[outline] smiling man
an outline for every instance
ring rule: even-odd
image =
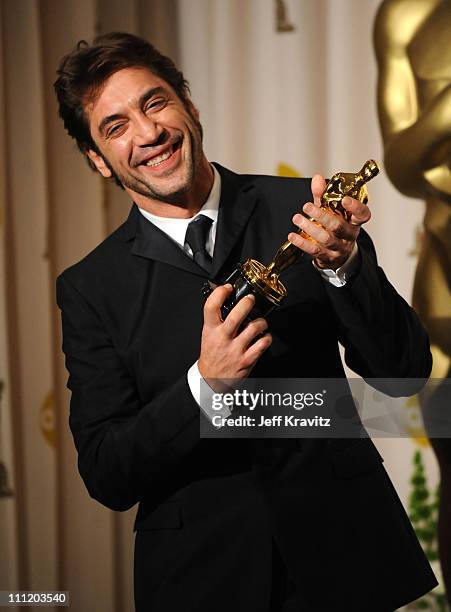
[[[185,80],[172,62],[145,41],[129,34],[113,33],[80,45],[62,60],[55,85],[63,124],[93,168],[125,189],[133,204],[127,221],[81,261],[63,272],[57,283],[71,398],[70,425],[78,452],[80,473],[91,496],[112,510],[125,510],[139,503],[135,526],[135,599],[137,612],[322,611],[389,612],[423,594],[435,585],[434,577],[370,438],[339,440],[315,439],[293,440],[200,439],[200,418],[205,418],[198,403],[200,379],[260,377],[345,378],[337,343],[342,342],[349,366],[366,378],[418,378],[417,390],[431,370],[428,339],[414,312],[394,290],[377,264],[373,244],[361,227],[371,216],[367,207],[347,197],[342,204],[351,214],[349,222],[319,208],[325,180],[319,175],[312,180],[236,174],[206,159],[202,146],[202,129]],[[290,294],[282,307],[265,320],[261,318],[242,326],[253,305],[251,297],[241,300],[223,321],[220,308],[232,288],[223,283],[238,262],[250,257],[267,262],[286,237],[307,254],[284,278]],[[201,289],[207,277],[219,285],[203,306]],[[293,232],[292,222],[311,236],[308,240]]]

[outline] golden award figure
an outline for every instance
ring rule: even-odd
[[[247,259],[244,263],[240,263],[225,282],[233,285],[233,291],[222,307],[223,319],[241,298],[252,293],[255,297],[255,305],[248,319],[267,316],[275,307],[280,305],[287,294],[287,290],[279,278],[284,271],[299,260],[305,254],[291,242],[287,241],[280,246],[271,262],[267,266],[254,259]],[[368,200],[366,183],[379,173],[378,164],[373,160],[368,160],[358,173],[347,173],[341,172],[334,174],[327,183],[326,188],[321,198],[321,207],[328,210],[349,220],[351,216],[342,205],[342,201],[345,196],[349,196],[366,204]],[[203,287],[204,294],[206,298],[216,286],[210,282]],[[303,230],[296,230],[306,238],[311,239]]]
[[[425,200],[424,233],[417,267],[413,296],[413,304],[429,333],[433,358],[432,379],[442,379],[451,377],[451,116],[451,2],[447,0],[386,0],[380,5],[375,24],[375,46],[379,71],[378,80],[378,107],[385,152],[385,165],[388,176],[399,191],[408,196]],[[451,439],[437,438],[430,440],[440,463],[441,479],[439,534],[439,549],[445,586],[451,603]],[[427,386],[420,397],[427,428],[428,413],[437,403],[446,390],[445,385]]]

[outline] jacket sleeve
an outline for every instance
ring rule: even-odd
[[[432,361],[427,334],[415,312],[396,291],[378,265],[373,243],[366,232],[361,231],[358,242],[359,247],[360,267],[354,278],[343,287],[336,288],[329,283],[324,283],[336,316],[340,343],[345,347],[345,360],[349,367],[365,379],[378,379],[387,381],[389,387],[382,390],[392,395],[411,395],[419,391],[425,383],[431,372]],[[399,379],[390,384],[387,379]]]
[[[78,453],[79,471],[91,496],[112,510],[126,510],[151,492],[151,487],[156,483],[164,483],[169,473],[174,470],[199,441],[199,408],[190,391],[185,374],[148,403],[140,402],[134,381],[122,361],[97,312],[65,276],[61,275],[57,280],[57,302],[62,312],[63,345],[69,377],[67,386],[72,391],[69,422]]]

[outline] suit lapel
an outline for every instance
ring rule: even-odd
[[[216,164],[215,165],[221,176],[221,193],[219,209],[218,222],[213,258],[212,279],[216,276],[226,261],[236,243],[244,230],[257,201],[257,191],[253,184],[248,177],[237,175]],[[132,254],[168,264],[205,278],[206,272],[196,264],[191,259],[181,248],[162,231],[146,219],[139,211],[138,207],[134,203],[124,227],[124,236],[127,241],[134,239],[132,247]]]
[[[218,223],[213,260],[212,278],[217,276],[243,232],[258,200],[258,192],[249,176],[241,176],[231,172],[218,164],[214,164],[221,176],[221,194],[218,219]]]
[[[138,215],[136,236],[132,249],[132,253],[136,255],[168,264],[200,276],[205,276],[206,272],[200,267],[181,249],[179,245],[158,228],[145,218],[135,206]]]

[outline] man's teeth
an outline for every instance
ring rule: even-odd
[[[153,167],[156,166],[164,161],[169,158],[172,154],[172,148],[164,153],[158,156],[153,158],[146,163],[145,165],[149,167]]]

